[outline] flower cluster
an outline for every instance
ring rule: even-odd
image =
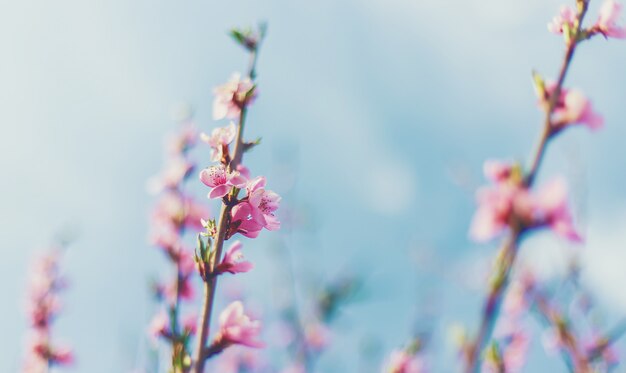
[[[35,261],[31,272],[28,296],[27,310],[32,330],[28,343],[28,350],[23,369],[23,373],[46,373],[50,366],[57,366],[67,365],[73,362],[73,355],[71,349],[66,346],[58,346],[52,343],[51,326],[61,307],[58,293],[66,287],[66,282],[59,272],[60,249],[53,249]]]
[[[558,34],[563,34],[566,41],[569,44],[580,39],[587,39],[598,34],[602,35],[606,38],[615,38],[622,39],[626,38],[626,27],[618,25],[618,20],[623,6],[614,0],[605,0],[599,11],[599,15],[596,21],[590,28],[586,29],[579,25],[579,12],[568,6],[562,6],[559,13],[548,25],[548,30],[553,33]]]
[[[184,243],[185,232],[191,229],[196,230],[202,227],[201,219],[208,214],[208,209],[183,190],[185,182],[193,172],[194,166],[188,156],[196,141],[197,133],[192,123],[182,122],[177,133],[168,138],[166,146],[166,167],[158,176],[152,179],[150,183],[153,191],[160,193],[156,204],[150,216],[151,229],[150,236],[151,243],[160,248],[171,265],[174,273],[168,282],[155,284],[155,294],[162,305],[161,309],[154,317],[149,328],[149,333],[155,343],[161,338],[167,341],[172,346],[172,367],[177,372],[182,368],[189,353],[188,345],[190,337],[195,334],[196,314],[190,313],[181,317],[181,306],[184,301],[189,302],[194,299],[194,290],[191,277],[195,272],[195,264],[192,251]]]
[[[548,227],[558,234],[574,241],[580,241],[580,237],[573,227],[571,215],[567,206],[567,190],[565,182],[561,179],[556,179],[543,186],[536,193],[530,190],[521,177],[521,171],[518,165],[491,160],[485,163],[484,170],[486,176],[493,184],[482,188],[477,193],[478,208],[474,216],[470,231],[471,237],[478,241],[486,241],[493,238],[506,229],[513,226],[525,230],[543,227]]]

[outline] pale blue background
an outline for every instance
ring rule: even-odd
[[[409,339],[416,315],[432,325],[437,335],[431,349],[434,371],[457,372],[447,335],[448,325],[458,321],[475,328],[481,298],[481,270],[495,245],[474,245],[465,237],[473,209],[473,191],[481,182],[481,162],[490,156],[525,159],[539,131],[540,117],[530,83],[530,70],[554,75],[562,57],[562,39],[546,32],[546,23],[557,11],[560,1],[521,0],[253,1],[60,1],[3,1],[0,5],[0,172],[0,246],[3,255],[0,261],[0,372],[18,371],[25,323],[22,307],[28,260],[67,224],[79,227],[81,234],[63,263],[72,282],[57,334],[74,345],[79,359],[73,371],[95,373],[128,372],[143,360],[143,331],[154,309],[146,290],[149,277],[165,267],[161,256],[146,244],[148,209],[154,199],[146,194],[145,181],[161,167],[161,137],[173,127],[168,117],[171,105],[182,100],[195,105],[198,125],[208,131],[217,124],[210,120],[211,88],[227,79],[232,71],[245,69],[246,55],[225,36],[229,27],[269,20],[269,35],[259,60],[260,97],[250,113],[249,137],[263,136],[263,145],[248,156],[250,168],[269,177],[271,187],[285,196],[285,205],[303,214],[306,225],[277,234],[268,234],[245,247],[258,268],[241,278],[257,303],[272,308],[275,265],[272,247],[282,241],[292,254],[302,293],[345,270],[365,276],[366,294],[339,318],[333,348],[321,359],[320,372],[377,371],[383,355],[373,355],[364,368],[356,368],[363,340],[374,341],[385,353]],[[586,283],[597,292],[604,307],[615,317],[625,313],[624,280],[626,207],[623,147],[626,86],[624,42],[596,40],[580,49],[568,80],[586,91],[606,120],[606,129],[592,136],[584,129],[571,130],[550,149],[541,177],[560,172],[570,180],[577,221],[589,239],[584,248],[565,247],[565,252],[582,251]],[[563,243],[548,236],[529,241],[528,249],[543,274],[559,273]],[[536,341],[528,371],[564,371],[559,359],[546,360]]]

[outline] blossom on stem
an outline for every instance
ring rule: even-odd
[[[622,5],[614,0],[606,0],[600,8],[599,18],[591,30],[598,32],[608,38],[609,37],[622,39],[626,38],[626,27],[617,25],[617,21],[621,13]]]
[[[65,280],[60,276],[58,262],[60,258],[60,251],[55,249],[34,261],[29,286],[27,310],[30,321],[33,328],[27,353],[22,372],[35,373],[47,372],[47,367],[53,365],[67,365],[73,362],[73,355],[69,347],[52,345],[51,336],[51,324],[61,307],[58,294],[66,285]]]
[[[567,37],[569,36],[565,33],[574,28],[577,17],[576,11],[568,6],[562,6],[558,15],[554,17],[552,21],[548,25],[548,30],[553,33],[558,34],[563,34]]]
[[[239,241],[235,241],[226,252],[224,257],[222,261],[216,268],[216,274],[221,274],[225,272],[228,272],[232,274],[248,272],[253,268],[253,263],[243,260],[243,254],[241,251],[243,244]]]
[[[148,329],[148,333],[152,340],[156,342],[159,337],[168,337],[171,335],[170,326],[170,322],[169,317],[166,312],[162,310],[154,316],[150,324]]]
[[[273,213],[278,209],[281,198],[277,193],[265,189],[266,180],[265,177],[258,177],[248,182],[247,188],[249,203],[256,211],[260,212],[260,214],[254,214],[260,219],[260,223],[268,230],[278,230],[280,227],[280,223]]]
[[[545,185],[538,192],[534,193],[514,178],[497,181],[493,184],[479,189],[477,193],[478,208],[473,218],[470,230],[470,236],[477,241],[487,241],[495,237],[512,224],[517,224],[526,229],[548,227],[558,234],[573,241],[581,241],[580,237],[573,227],[572,218],[567,205],[567,190],[565,182],[561,179],[556,179]]]
[[[246,184],[247,180],[236,171],[232,172],[227,171],[225,165],[219,164],[221,165],[211,166],[202,170],[199,176],[201,181],[206,185],[212,188],[208,195],[208,198],[221,198],[228,194],[234,187],[241,188]]]
[[[218,120],[226,118],[231,119],[235,119],[239,117],[243,108],[251,103],[255,99],[256,95],[255,85],[249,77],[241,78],[241,74],[235,73],[228,82],[220,86],[216,87],[214,91],[215,97],[213,104],[213,119]]]
[[[586,98],[582,92],[576,89],[569,89],[561,88],[560,95],[553,109],[551,120],[551,125],[554,132],[557,132],[569,125],[582,124],[593,130],[597,130],[603,126],[603,118],[599,113],[594,112],[590,101]],[[556,83],[552,82],[547,84],[545,92],[539,92],[539,105],[548,111],[550,97],[556,89]]]
[[[383,370],[384,373],[427,373],[426,365],[423,359],[418,355],[413,355],[403,350],[397,350],[392,352]]]
[[[182,324],[184,332],[189,335],[193,335],[196,333],[197,327],[197,315],[194,313],[190,313],[185,316],[182,320]]]
[[[257,348],[264,347],[264,343],[257,339],[260,333],[261,325],[260,321],[256,320],[252,320],[244,312],[242,301],[235,301],[225,308],[220,315],[219,320],[219,332],[216,340],[227,345],[237,344]]]
[[[210,158],[212,162],[220,162],[228,152],[228,145],[235,139],[236,133],[236,127],[234,123],[230,122],[229,126],[214,128],[210,135],[203,133],[201,133],[200,137],[202,141],[208,144],[211,148]]]

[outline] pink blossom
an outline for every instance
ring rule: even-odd
[[[175,279],[167,285],[165,290],[165,294],[168,300],[173,303],[177,296],[181,299],[190,301],[194,299],[195,295],[195,290],[188,274],[182,276],[177,283],[176,279]]]
[[[621,13],[622,5],[614,0],[606,0],[600,9],[599,17],[592,30],[596,30],[601,33],[606,37],[610,37],[623,39],[626,38],[626,27],[617,25],[617,21]]]
[[[477,193],[478,208],[474,215],[470,229],[470,237],[477,241],[487,241],[495,237],[507,228],[511,224],[516,222],[526,228],[550,227],[557,234],[573,241],[580,241],[581,238],[574,229],[572,219],[567,204],[567,189],[565,183],[562,179],[556,179],[541,188],[536,194],[532,194],[527,188],[515,183],[500,183],[481,188]]]
[[[264,189],[267,180],[263,177],[259,177],[248,182],[247,189],[249,202],[252,207],[261,213],[258,217],[262,225],[267,229],[271,231],[280,229],[280,223],[273,213],[278,209],[281,198],[277,193]]]
[[[228,344],[239,344],[256,348],[264,347],[264,343],[256,339],[260,335],[261,324],[259,320],[252,320],[244,312],[243,304],[239,301],[235,301],[225,308],[220,315],[219,320],[220,329],[218,339]]]
[[[306,325],[304,332],[307,346],[316,351],[320,351],[327,347],[330,342],[331,336],[330,330],[324,325],[318,322],[316,322]]]
[[[256,238],[264,226],[262,218],[262,215],[258,209],[253,208],[251,204],[247,202],[240,202],[231,210],[231,230],[228,235],[231,236],[235,233],[240,233],[246,237],[251,238]]]
[[[155,342],[159,337],[165,336],[169,336],[171,333],[169,325],[170,323],[169,317],[165,311],[162,311],[155,315],[150,324],[148,329],[148,333]]]
[[[510,178],[513,171],[513,167],[512,163],[508,162],[504,162],[499,160],[488,160],[484,162],[483,171],[487,179],[493,182],[502,182],[506,181]]]
[[[186,333],[190,335],[194,335],[196,333],[197,325],[197,315],[194,313],[190,313],[183,318],[182,323],[183,329]]]
[[[390,356],[389,360],[386,365],[385,369],[383,371],[386,373],[423,373],[427,372],[426,367],[424,360],[420,357],[409,354],[405,351],[393,351]]]
[[[179,193],[171,191],[161,195],[152,213],[151,218],[155,226],[169,228],[175,232],[182,227],[191,227],[197,229],[202,228],[201,219],[209,214],[208,209],[190,196],[181,196]]]
[[[566,26],[570,29],[573,29],[577,18],[576,11],[571,8],[567,6],[562,6],[559,15],[555,16],[552,21],[548,25],[548,30],[553,33],[558,34],[564,34],[564,26]]]
[[[213,119],[218,120],[226,118],[231,119],[235,119],[239,117],[242,108],[252,102],[257,94],[253,83],[250,78],[241,78],[241,74],[235,73],[228,82],[223,85],[216,87],[214,91],[215,97],[213,104]]]
[[[211,166],[201,171],[200,176],[200,180],[206,185],[212,188],[208,196],[210,198],[221,198],[228,194],[234,186],[239,188],[244,186],[247,180],[238,173],[240,172],[228,172],[225,166],[220,164],[221,165]]]
[[[585,97],[581,91],[574,89],[567,89],[563,88],[552,113],[551,123],[555,131],[561,131],[566,125],[583,124],[593,130],[597,130],[603,126],[603,117],[593,111],[590,101]],[[557,88],[555,82],[550,82],[546,88],[547,97],[539,97],[540,101],[540,105],[547,109],[549,104],[549,98]]]
[[[493,185],[479,189],[477,193],[477,197],[478,207],[473,217],[470,232],[471,238],[477,241],[482,242],[490,240],[506,229],[513,214],[514,201],[517,195],[522,195],[521,187],[507,183]]]
[[[235,139],[236,133],[236,127],[234,123],[230,122],[229,126],[220,127],[213,129],[210,136],[204,133],[200,135],[201,140],[206,143],[211,147],[211,153],[210,158],[212,162],[220,162],[222,159],[225,152],[224,151],[231,142]]]
[[[241,252],[242,244],[240,241],[235,241],[226,252],[224,257],[221,263],[217,266],[216,271],[217,274],[228,272],[232,274],[248,272],[253,268],[253,263],[243,260],[243,253]]]
[[[561,178],[557,178],[542,187],[539,191],[535,201],[535,220],[541,224],[549,226],[555,232],[563,237],[573,241],[581,241],[582,239],[575,229],[573,225],[571,214],[567,205],[567,187],[565,181]]]

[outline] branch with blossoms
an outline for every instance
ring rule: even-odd
[[[620,323],[613,329],[604,335],[594,331],[585,337],[576,331],[572,321],[542,290],[535,287],[529,292],[535,311],[549,328],[544,335],[543,341],[548,352],[560,352],[571,371],[578,372],[607,371],[619,362],[618,355],[612,345],[624,332],[624,324]]]
[[[24,373],[48,373],[51,367],[70,365],[74,359],[72,351],[70,347],[58,344],[53,341],[52,324],[57,317],[62,307],[59,297],[61,291],[66,288],[67,282],[60,272],[59,262],[61,258],[64,247],[61,245],[57,247],[53,247],[43,254],[33,262],[30,275],[30,282],[28,288],[27,311],[30,320],[31,330],[28,336],[28,345],[22,371]]]
[[[234,274],[249,271],[253,266],[243,260],[240,242],[234,242],[223,256],[224,242],[237,234],[250,238],[256,238],[263,229],[278,230],[281,224],[274,214],[279,205],[280,197],[275,193],[266,189],[266,180],[263,176],[252,178],[249,171],[242,163],[244,153],[254,147],[259,142],[246,142],[243,135],[248,108],[257,97],[256,74],[256,63],[260,46],[265,36],[266,27],[262,24],[256,32],[236,30],[230,34],[249,53],[250,63],[246,78],[235,73],[229,82],[216,88],[213,106],[213,119],[218,120],[224,119],[237,120],[224,127],[214,129],[210,135],[202,134],[201,139],[211,147],[211,161],[217,163],[200,171],[200,181],[210,188],[209,199],[221,199],[221,209],[217,219],[202,220],[205,232],[199,235],[195,257],[196,265],[203,282],[204,292],[202,310],[198,322],[198,336],[190,370],[195,373],[202,373],[207,359],[217,355],[230,346],[237,344],[253,347],[262,347],[263,343],[257,339],[260,332],[260,321],[251,319],[244,311],[243,303],[237,301],[229,305],[219,316],[219,330],[209,345],[208,341],[215,296],[219,276],[227,272]]]
[[[185,243],[185,231],[201,229],[200,219],[208,214],[208,210],[184,190],[185,184],[195,168],[189,156],[196,139],[196,131],[192,122],[188,118],[178,123],[179,129],[167,139],[165,150],[165,167],[161,173],[151,180],[149,186],[152,191],[161,193],[150,217],[151,228],[150,242],[160,248],[168,261],[173,273],[168,282],[154,284],[154,294],[162,307],[153,319],[150,326],[150,334],[155,343],[163,339],[168,345],[171,351],[170,372],[181,373],[187,370],[190,358],[190,339],[195,332],[196,314],[190,313],[181,317],[182,304],[193,301],[194,293],[191,281],[195,267],[192,251]]]
[[[426,373],[429,371],[427,367],[426,359],[424,355],[424,350],[428,337],[429,336],[416,336],[405,348],[393,351],[383,366],[382,372],[387,373]]]
[[[533,74],[534,84],[540,106],[545,115],[541,135],[528,169],[521,165],[489,160],[485,165],[485,175],[493,184],[479,190],[477,195],[478,209],[474,216],[470,232],[471,237],[478,241],[488,241],[504,231],[509,231],[495,262],[488,295],[484,305],[479,330],[473,341],[465,347],[465,358],[466,372],[471,373],[478,370],[481,353],[492,337],[494,326],[498,318],[502,301],[506,293],[520,243],[525,234],[547,226],[557,234],[575,242],[582,239],[574,228],[567,204],[567,190],[564,181],[556,179],[537,191],[533,190],[534,182],[549,143],[567,128],[581,123],[594,131],[603,125],[603,118],[593,111],[590,103],[580,91],[564,88],[563,84],[577,48],[583,42],[597,35],[616,38],[626,38],[626,29],[616,24],[621,8],[614,0],[606,0],[595,24],[588,28],[582,26],[591,0],[576,0],[576,9],[562,7],[560,14],[547,26],[551,32],[563,35],[566,49],[556,82],[545,81],[537,72]]]

